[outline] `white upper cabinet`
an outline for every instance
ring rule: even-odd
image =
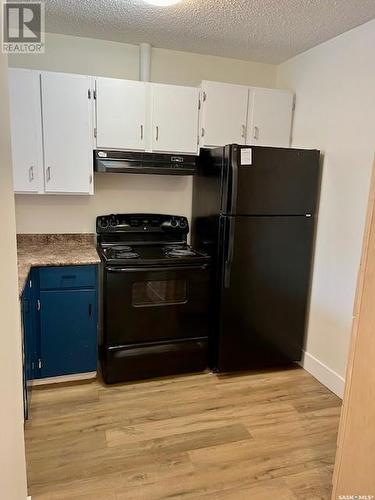
[[[96,112],[97,134],[97,148],[120,149],[128,149],[145,150],[146,118],[146,84],[142,82],[99,77],[96,80]]]
[[[40,104],[40,75],[37,71],[18,69],[9,69],[10,110],[14,188],[15,192],[28,193],[36,193],[43,192],[43,167],[42,144],[41,105]]]
[[[65,193],[92,194],[93,170],[92,101],[90,97],[92,89],[92,78],[88,76],[56,73],[41,73],[41,79],[44,153],[45,157],[45,193]]]
[[[15,192],[23,193],[93,194],[93,148],[164,152],[168,153],[197,154],[199,147],[213,147],[232,143],[280,147],[290,147],[293,106],[293,95],[290,91],[252,87],[217,82],[203,81],[200,89],[189,87],[90,76],[19,69],[9,69],[9,76],[12,149]],[[94,139],[94,126],[96,126],[96,139]],[[96,90],[96,101],[94,97],[94,86]]]
[[[96,82],[96,121],[97,135],[96,144],[98,148],[109,149],[124,149],[197,154],[199,92],[197,88],[180,86],[157,84],[97,77]]]
[[[162,152],[191,153],[196,154],[198,150],[198,114],[199,92],[198,88],[169,85],[152,84],[152,110],[151,108],[152,122],[151,130],[152,136],[152,150]]]
[[[220,146],[231,143],[244,144],[246,137],[246,125],[249,89],[245,86],[222,83],[216,82],[202,81],[202,102],[200,132],[200,146]]]
[[[293,109],[293,92],[274,89],[250,88],[249,110],[248,117],[247,144],[263,146],[286,147],[290,147],[292,117]]]

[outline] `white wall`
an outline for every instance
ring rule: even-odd
[[[191,178],[181,178],[121,175],[105,176],[95,175],[95,195],[92,197],[16,195],[17,231],[30,233],[41,232],[85,232],[94,231],[95,217],[101,214],[116,212],[146,211],[186,215],[190,217],[191,209]],[[42,55],[19,55],[10,57],[10,65],[16,67],[24,67],[37,69],[79,73],[131,79],[138,79],[138,47],[133,45],[53,34],[46,34],[46,53]],[[192,85],[198,85],[202,79],[218,80],[236,83],[264,86],[276,86],[276,66],[237,60],[154,48],[152,52],[152,62],[151,79],[155,82]]]
[[[21,341],[17,276],[14,201],[12,183],[8,104],[7,71],[7,62],[5,56],[0,53],[0,156],[1,160],[0,171],[0,212],[4,222],[2,230],[0,249],[0,313],[1,319],[0,338],[0,395],[1,399],[0,418],[0,498],[5,500],[26,500],[26,479],[23,428],[21,353]],[[2,16],[0,12],[0,24],[2,24]]]
[[[210,80],[249,85],[268,87],[274,87],[276,82],[277,69],[276,65],[258,63],[227,58],[203,55],[185,52],[153,48],[152,51],[152,81],[162,83],[166,83],[198,86],[202,80]]]
[[[138,79],[138,47],[134,45],[86,38],[82,38],[63,35],[46,33],[45,38],[45,53],[38,55],[14,55],[9,57],[9,66],[45,70],[66,72],[131,79]]]
[[[320,149],[324,155],[322,188],[307,344],[306,349],[305,366],[338,393],[342,393],[350,336],[353,304],[360,257],[370,177],[375,146],[375,20],[337,37],[294,58],[278,67],[278,86],[290,88],[297,92],[293,134],[293,146]]]
[[[36,69],[78,73],[121,78],[138,79],[138,46],[134,45],[115,42],[47,33],[45,54],[39,55],[15,55],[10,57],[9,65],[15,67],[24,67]],[[275,86],[277,66],[275,65],[184,52],[152,48],[152,73],[151,78],[153,82],[177,84],[198,85],[202,79],[217,80],[234,83],[264,86]]]
[[[120,174],[95,174],[95,196],[56,196],[52,195],[44,196],[16,195],[17,232],[22,233],[44,233],[95,232],[95,217],[102,214],[135,212],[168,213],[191,217],[191,193],[192,183],[190,177]]]

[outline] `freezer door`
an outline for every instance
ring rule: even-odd
[[[300,359],[304,338],[310,283],[310,276],[314,231],[314,217],[284,217],[227,217],[225,233],[226,243],[222,261],[219,334],[216,344],[216,362],[213,367],[221,371],[230,371],[238,369],[252,369]]]
[[[319,151],[281,148],[251,147],[232,145],[230,149],[230,156],[226,158],[225,194],[223,198],[222,213],[230,215],[294,215],[315,214],[316,210],[320,183]]]

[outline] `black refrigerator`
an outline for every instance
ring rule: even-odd
[[[320,184],[320,153],[316,150],[309,150],[243,146],[232,144],[224,147],[201,150],[197,172],[193,181],[192,240],[193,246],[210,254],[214,261],[212,321],[212,333],[210,341],[210,366],[215,371],[224,372],[236,370],[255,369],[301,360],[308,308],[315,231]]]

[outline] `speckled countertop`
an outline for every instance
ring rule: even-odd
[[[19,292],[21,296],[31,267],[95,264],[100,262],[95,245],[95,238],[94,234],[17,234]]]

